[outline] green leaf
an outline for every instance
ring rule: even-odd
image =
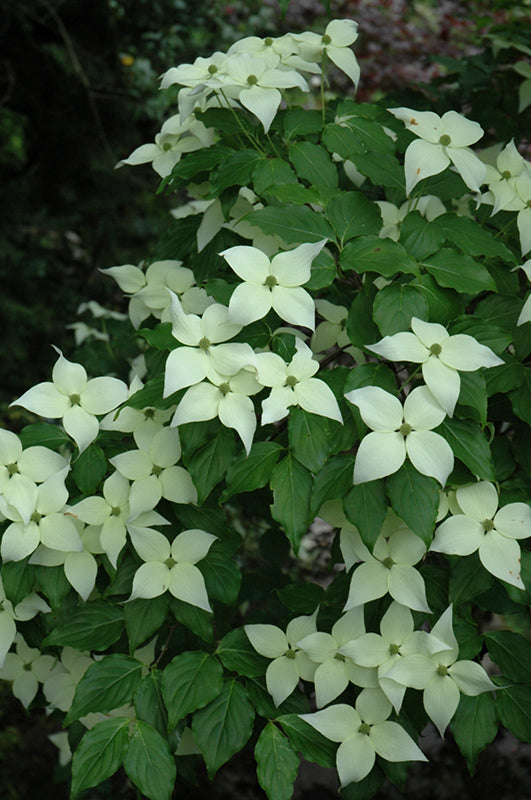
[[[311,615],[324,599],[324,591],[323,587],[315,583],[307,582],[303,584],[289,584],[284,588],[277,590],[277,594],[282,603],[291,611],[298,615]]]
[[[107,470],[107,459],[103,450],[97,445],[93,443],[86,448],[73,462],[72,467],[72,475],[76,484],[81,492],[87,495],[91,495],[95,493],[99,485],[104,478]]]
[[[140,720],[135,720],[133,731],[124,759],[123,764],[126,773],[136,787],[150,800],[170,800],[172,795],[175,782],[176,772],[175,760],[170,751],[167,739],[151,726]]]
[[[39,589],[45,596],[49,602],[53,611],[59,610],[65,599],[72,589],[72,588],[64,572],[64,565],[60,565],[53,567],[38,565],[34,567],[35,573],[35,579],[38,585]]]
[[[131,720],[126,717],[117,717],[97,723],[91,730],[86,732],[73,755],[72,764],[72,781],[71,792],[74,799],[82,790],[98,785],[111,776],[119,769],[128,740],[128,731]]]
[[[363,541],[371,552],[376,541],[381,531],[388,507],[385,493],[383,480],[377,480],[353,486],[343,500],[343,508],[347,519],[357,527]]]
[[[338,183],[338,178],[337,169],[326,150],[321,146],[305,141],[295,143],[290,147],[289,154],[289,158],[295,169],[299,178],[308,181],[312,187],[318,187],[322,185],[337,187]]]
[[[358,155],[369,152],[381,158],[384,154],[389,155],[394,149],[394,144],[392,140],[385,132],[379,123],[359,115],[349,115],[341,124],[333,123],[326,126],[323,135],[323,142],[331,152],[337,152],[343,159],[349,159],[354,156],[353,160],[358,167]]]
[[[479,753],[495,739],[498,729],[496,709],[493,695],[489,691],[476,696],[461,695],[459,705],[451,723],[451,731],[462,754],[466,758],[469,770],[473,773]]]
[[[417,536],[419,536],[428,548],[432,540],[440,499],[440,494],[437,481],[418,472],[409,461],[406,461],[398,471],[388,477],[386,481],[386,490],[392,507],[395,512]]]
[[[499,355],[503,354],[505,350],[512,342],[512,336],[502,328],[494,324],[490,321],[488,322],[469,315],[462,317],[451,326],[451,334],[467,334],[472,336],[478,341],[491,349]]]
[[[505,677],[516,682],[531,685],[531,665],[529,657],[529,640],[518,633],[506,630],[487,631],[484,636],[491,659],[497,664]]]
[[[329,500],[341,498],[352,488],[353,477],[354,457],[349,454],[343,454],[331,458],[316,475],[312,491],[311,501],[312,515],[316,515],[323,504]]]
[[[334,123],[330,123],[324,129],[322,139],[323,143],[331,154],[337,154],[344,160],[354,160],[353,156],[365,152],[366,148],[355,132],[345,125]]]
[[[497,393],[505,394],[518,387],[523,383],[524,369],[519,360],[515,358],[511,353],[504,354],[505,364],[496,367],[490,368],[485,372],[486,387],[488,398]]]
[[[437,220],[429,221],[417,211],[415,211],[407,214],[400,226],[400,242],[413,258],[420,260],[425,258],[439,250],[445,239],[443,232],[438,226]]]
[[[295,714],[289,714],[278,717],[277,721],[287,736],[294,750],[301,753],[305,760],[319,764],[324,767],[331,768],[335,767],[335,757],[337,745],[326,738],[310,725]]]
[[[467,420],[451,419],[446,418],[435,431],[443,436],[450,445],[456,457],[466,465],[474,475],[483,480],[494,481],[495,477],[491,461],[490,449],[484,434],[475,423]]]
[[[428,313],[428,304],[421,292],[410,284],[392,283],[379,291],[375,298],[373,306],[374,310],[374,318],[383,336],[392,335],[400,331],[409,330],[412,316],[422,319],[427,319]]]
[[[500,722],[518,739],[525,742],[531,742],[531,687],[513,684],[505,679],[496,677],[495,682],[499,687],[496,693],[496,705]]]
[[[43,645],[72,646],[79,650],[89,650],[104,651],[112,644],[118,640],[124,627],[124,615],[120,609],[103,600],[95,600],[77,608],[74,613],[70,613],[68,621],[60,624],[45,638]]]
[[[392,153],[378,152],[372,152],[365,154],[357,155],[354,160],[356,167],[362,175],[367,176],[375,186],[383,186],[398,190],[405,196],[405,181],[403,168],[397,158]]]
[[[470,556],[458,558],[451,566],[449,586],[449,599],[453,602],[456,607],[471,601],[476,597],[487,591],[493,584],[494,578],[488,571],[484,569],[476,553]]]
[[[255,170],[259,163],[263,160],[264,156],[254,150],[242,150],[233,153],[219,164],[216,169],[211,172],[210,178],[212,189],[218,195],[225,189],[232,186],[246,186],[250,184]]]
[[[299,768],[299,758],[290,745],[288,740],[275,724],[270,721],[262,731],[255,747],[255,757],[257,764],[257,774],[258,782],[270,800],[290,800],[293,793],[294,783]]]
[[[175,657],[164,670],[162,676],[162,692],[168,712],[169,729],[172,730],[187,714],[205,706],[219,694],[223,685],[223,669],[219,661],[209,654],[201,651],[185,652]]]
[[[215,653],[220,659],[227,670],[236,672],[247,677],[263,676],[264,675],[270,660],[257,653],[252,646],[243,628],[236,628],[228,633],[220,642]]]
[[[521,419],[531,425],[531,368],[524,368],[523,379],[520,386],[509,394],[514,413]]]
[[[390,278],[400,272],[419,275],[419,268],[417,262],[411,258],[402,246],[388,238],[384,239],[374,236],[363,236],[365,237],[347,243],[341,254],[340,265],[343,270],[352,270],[357,273],[374,272],[385,277]]]
[[[298,184],[297,176],[287,162],[279,158],[269,158],[259,162],[254,171],[252,177],[255,192],[260,195],[271,186],[276,187],[280,185],[294,184]]]
[[[322,467],[328,456],[332,443],[331,429],[336,428],[339,424],[324,417],[310,413],[301,408],[293,408],[290,413],[288,425],[290,446],[291,451],[295,457],[299,461],[312,472],[316,472]]]
[[[25,559],[15,562],[6,562],[1,564],[0,571],[4,591],[7,599],[15,606],[28,596],[34,589],[36,574],[35,566],[28,563],[31,556],[27,556]],[[42,569],[50,569],[46,567]]]
[[[48,423],[34,423],[23,428],[19,435],[20,440],[24,449],[38,445],[53,449],[57,449],[67,445],[71,446],[71,439],[61,428],[54,424]]]
[[[65,719],[66,725],[91,712],[109,712],[133,700],[134,694],[142,679],[142,672],[144,665],[136,659],[122,654],[111,654],[96,662],[89,667],[77,685],[72,705]]]
[[[367,344],[375,342],[380,338],[380,334],[373,320],[373,300],[360,290],[351,303],[347,319],[346,330],[348,336],[353,345],[361,347]]]
[[[378,233],[382,225],[382,221],[379,207],[371,201],[360,191],[353,191],[349,192],[342,192],[330,200],[326,207],[326,217],[333,227],[338,238],[342,243],[356,236],[365,236]]]
[[[244,454],[233,460],[227,471],[225,482],[226,486],[220,497],[220,502],[224,502],[234,495],[244,492],[250,492],[263,487],[268,483],[272,472],[283,449],[281,445],[275,442],[255,442],[248,455]]]
[[[378,386],[392,394],[396,394],[397,389],[395,376],[391,369],[385,364],[373,362],[361,364],[350,371],[349,375],[345,384],[344,391],[349,392],[354,389],[370,386]]]
[[[282,184],[269,186],[267,190],[267,197],[276,199],[282,205],[286,204],[303,205],[319,202],[319,193],[315,190],[299,183],[295,184]]]
[[[198,501],[201,505],[212,490],[224,477],[230,464],[232,463],[236,449],[235,436],[233,431],[219,424],[215,434],[207,443],[197,450],[193,454],[188,460],[187,466],[198,492]]]
[[[469,257],[449,248],[443,249],[423,260],[422,264],[435,279],[440,286],[454,289],[461,292],[474,295],[483,291],[496,291],[496,284],[489,272],[478,262]]]
[[[271,507],[271,515],[283,528],[292,545],[294,552],[297,553],[302,537],[307,530],[310,519],[310,499],[312,487],[312,474],[289,452],[286,457],[274,468],[271,479],[271,486],[273,493],[273,503]]]
[[[479,371],[475,372],[464,372],[460,374],[461,385],[458,400],[459,406],[466,406],[474,412],[472,417],[484,427],[487,422],[487,398],[485,374]]]
[[[306,136],[306,135],[320,132],[323,126],[322,116],[320,112],[301,108],[295,108],[285,112],[283,119],[284,127],[284,133],[289,140],[295,136]]]
[[[251,734],[255,714],[254,709],[247,697],[244,688],[234,679],[226,681],[219,695],[205,707],[195,712],[192,721],[192,729],[197,743],[203,754],[210,779],[212,779],[219,768],[244,747]]]
[[[200,608],[175,598],[171,598],[170,603],[171,609],[177,621],[184,625],[195,635],[207,642],[213,642],[212,614]]]
[[[172,323],[160,323],[153,328],[141,328],[135,333],[145,339],[152,347],[153,347],[159,350],[171,350],[180,345],[179,343],[172,334]]]
[[[168,729],[168,717],[162,695],[162,674],[160,670],[153,668],[148,673],[143,679],[135,693],[134,698],[134,705],[137,719],[147,723],[157,730],[164,736]]]
[[[235,605],[237,601],[241,583],[241,574],[239,568],[231,558],[233,547],[229,541],[218,541],[213,543],[205,559],[200,562],[198,566],[205,580],[208,597],[230,605]]]
[[[331,285],[335,279],[337,274],[336,262],[331,254],[323,249],[313,260],[311,266],[311,279],[304,284],[305,289],[315,291]]]
[[[430,321],[439,323],[445,325],[449,322],[457,317],[463,310],[463,302],[461,296],[454,290],[441,288],[430,274],[423,274],[419,278],[415,278],[409,285],[419,290],[426,301],[428,305],[428,313]]]
[[[280,208],[267,207],[253,212],[245,216],[242,220],[256,226],[266,234],[277,235],[287,244],[311,242],[318,242],[325,238],[334,240],[334,231],[321,214],[305,206],[286,205]]]
[[[376,765],[367,776],[360,781],[351,783],[341,789],[341,797],[345,800],[369,800],[374,797],[385,782],[386,776],[382,769]],[[393,768],[400,768],[402,765],[398,762],[383,762],[388,772]]]
[[[511,250],[498,240],[478,222],[472,219],[452,213],[447,213],[436,218],[437,226],[442,229],[447,239],[454,243],[466,254],[473,256],[485,256],[489,258],[500,258],[512,265],[518,264],[517,260]]]
[[[151,599],[136,599],[124,605],[124,617],[131,653],[162,627],[167,615],[169,607],[169,598],[166,593]]]
[[[218,144],[211,147],[187,154],[184,154],[180,161],[176,164],[167,180],[172,189],[185,185],[200,172],[209,172],[219,164],[227,161],[234,152],[231,148],[221,144]]]

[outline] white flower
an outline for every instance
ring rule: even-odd
[[[340,20],[332,20],[327,26],[323,35],[311,32],[305,32],[301,34],[292,34],[293,39],[300,44],[300,54],[303,59],[310,62],[321,61],[324,52],[335,65],[351,79],[356,87],[360,77],[360,69],[354,53],[349,48],[356,40],[358,36],[356,21],[346,19]]]
[[[311,633],[296,643],[308,656],[310,660],[318,665],[313,678],[316,695],[316,704],[318,708],[328,704],[342,693],[351,682],[358,686],[369,687],[377,687],[375,671],[363,667],[354,659],[348,658],[341,647],[365,633],[364,616],[363,607],[359,607],[344,614],[334,625],[330,634],[322,632]]]
[[[312,663],[306,654],[297,644],[304,637],[316,632],[317,609],[312,615],[297,617],[289,622],[285,633],[278,627],[268,624],[248,624],[243,627],[254,649],[266,658],[273,659],[266,669],[266,683],[267,689],[277,707],[292,693],[301,678],[305,680],[313,680],[317,664]]]
[[[324,416],[342,422],[341,412],[331,389],[322,381],[313,377],[319,368],[319,363],[315,360],[309,347],[297,337],[295,340],[296,352],[290,364],[286,364],[279,355],[272,353],[260,353],[255,356],[255,364],[258,380],[262,385],[272,387],[270,395],[262,404],[262,425],[280,420],[288,414],[288,408],[293,405],[298,405],[308,412]]]
[[[263,317],[273,308],[282,319],[291,324],[313,329],[315,325],[315,304],[310,294],[300,287],[311,278],[311,262],[320,253],[326,241],[315,243],[307,243],[300,245],[293,250],[277,254],[270,260],[267,255],[258,249],[250,246],[235,246],[220,253],[227,261],[231,267],[244,282],[236,287],[230,299],[229,308],[231,318],[236,322],[246,325]]]
[[[69,646],[63,648],[60,659],[43,685],[43,692],[51,708],[58,709],[66,713],[71,707],[77,685],[89,667],[95,662],[88,652],[81,652]]]
[[[43,417],[62,420],[65,431],[73,438],[81,453],[95,439],[99,431],[99,424],[96,415],[105,414],[116,408],[127,399],[128,393],[127,384],[115,377],[97,377],[89,380],[85,369],[82,365],[68,361],[56,347],[59,357],[52,371],[52,382],[40,383],[31,388],[10,405],[19,405]]]
[[[431,430],[442,422],[446,414],[426,386],[416,387],[407,397],[403,407],[398,399],[380,387],[371,386],[349,391],[345,396],[350,402],[359,407],[362,419],[373,431],[363,438],[358,449],[354,470],[354,484],[362,483],[378,479],[396,472],[408,457],[415,468],[423,474],[434,477],[444,486],[454,464],[453,452],[445,439]]]
[[[49,676],[56,661],[54,656],[42,654],[38,649],[29,647],[21,635],[15,636],[16,653],[7,653],[4,663],[0,671],[0,679],[13,681],[12,690],[15,697],[20,700],[24,707],[28,708],[38,691],[39,683],[43,683]]]
[[[490,348],[477,342],[472,336],[465,334],[449,335],[446,329],[438,323],[429,323],[412,316],[411,323],[412,332],[400,332],[391,336],[387,336],[373,345],[366,345],[366,349],[376,353],[391,361],[409,361],[422,364],[422,375],[432,394],[448,416],[452,417],[460,390],[460,380],[459,371],[474,371],[482,367],[498,366],[504,363]]]
[[[383,529],[374,546],[372,555],[364,545],[359,534],[349,529],[342,531],[341,542],[342,552],[345,545],[364,561],[355,570],[352,576],[348,598],[344,610],[355,608],[389,593],[397,602],[414,610],[430,613],[426,598],[425,586],[423,578],[413,565],[422,559],[426,551],[424,543],[391,511],[384,522]]]
[[[203,576],[195,564],[206,556],[212,544],[218,537],[201,530],[194,529],[184,531],[177,535],[171,544],[163,534],[156,531],[139,531],[132,534],[131,538],[136,551],[145,563],[135,573],[131,595],[129,599],[158,597],[167,590],[176,598],[209,612],[212,611],[208,598]]]
[[[461,692],[471,697],[496,688],[480,665],[470,660],[457,661],[458,653],[458,644],[452,629],[452,605],[443,614],[433,628],[431,634],[442,643],[445,649],[427,654],[418,653],[404,656],[386,672],[386,676],[406,686],[423,690],[423,698],[424,708],[442,736],[457,709]]]
[[[512,140],[497,155],[495,166],[487,164],[487,174],[486,181],[489,190],[481,196],[480,201],[486,204],[493,204],[492,215],[501,210],[521,210],[521,202],[518,194],[516,181],[530,166],[518,151]]]
[[[379,238],[390,238],[395,241],[398,241],[400,234],[400,226],[407,215],[413,211],[417,211],[423,215],[429,222],[442,214],[446,213],[446,209],[440,199],[432,195],[427,195],[422,197],[416,198],[413,207],[410,201],[407,201],[399,207],[388,201],[375,201],[380,209],[383,225],[379,233]]]
[[[7,599],[1,578],[0,576],[0,668],[3,664],[6,656],[17,634],[16,621],[27,621],[34,618],[39,612],[46,613],[51,610],[48,604],[40,597],[35,593],[31,593],[13,608],[12,602]]]
[[[387,721],[392,709],[392,705],[380,689],[367,688],[362,690],[355,703],[355,709],[345,704],[339,704],[311,714],[298,715],[328,739],[340,743],[336,756],[337,769],[342,787],[352,782],[358,782],[368,775],[374,765],[376,754],[388,761],[427,761],[427,759],[403,728],[398,723]]]
[[[465,556],[477,551],[483,566],[496,577],[519,588],[524,588],[520,573],[520,563],[521,551],[517,540],[531,537],[531,508],[526,503],[518,502],[509,504],[498,510],[498,493],[492,483],[481,481],[475,484],[461,487],[456,491],[456,499],[462,512],[454,515],[437,527],[430,549],[437,552]]]
[[[441,117],[430,111],[415,111],[408,107],[389,109],[392,114],[403,122],[407,128],[420,138],[409,145],[405,154],[405,166],[406,188],[408,196],[416,184],[423,179],[441,172],[453,163],[466,185],[477,192],[486,179],[486,167],[469,147],[482,137],[483,131],[478,123],[467,119],[454,111],[448,111]]]

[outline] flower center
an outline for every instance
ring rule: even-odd
[[[381,563],[385,568],[390,569],[395,563],[391,557],[386,557]]]
[[[435,343],[431,345],[429,349],[431,354],[436,355],[434,356],[439,356],[442,350],[442,348],[440,344],[439,343]]]
[[[209,64],[208,71],[210,75],[211,75],[215,74],[218,70],[217,66],[213,64],[211,64],[210,66]]]
[[[437,670],[437,675],[444,677],[448,674],[448,670],[446,666],[444,665],[438,665]]]
[[[511,172],[508,170],[504,170],[501,175],[503,179],[507,180],[511,178]]]
[[[295,659],[296,655],[295,651],[290,648],[284,653],[284,655],[285,657],[292,660]]]
[[[400,652],[399,645],[395,644],[391,644],[389,648],[389,651],[390,655],[395,655],[400,654]]]
[[[169,142],[165,142],[162,147],[163,151],[170,151],[172,148],[172,144]]]
[[[273,45],[273,40],[271,37],[267,37],[264,41],[264,45],[268,47]]]
[[[370,724],[366,723],[362,723],[358,729],[358,733],[359,732],[365,735],[369,735],[371,727]]]
[[[444,146],[447,146],[451,144],[451,138],[448,134],[444,134],[440,136],[439,143]]]
[[[80,405],[80,399],[81,399],[79,394],[74,393],[69,396],[70,403],[71,401],[72,406],[79,405]]]
[[[39,513],[40,512],[35,511],[31,514],[30,519],[30,521],[35,523],[38,524],[44,516]]]
[[[117,506],[111,508],[111,515],[117,517],[121,515],[121,508]]]
[[[271,289],[279,283],[274,275],[269,275],[265,278],[264,283],[264,285]]]
[[[292,388],[299,382],[297,378],[296,377],[292,375],[288,375],[286,379],[286,383],[285,385],[290,387]]]
[[[159,477],[163,470],[163,468],[159,466],[153,464],[152,473],[155,477]]]
[[[482,524],[485,531],[487,532],[493,530],[495,527],[494,523],[492,519],[485,519]]]
[[[336,652],[334,656],[335,659],[341,662],[345,662],[346,658],[344,654],[337,652]]]
[[[330,36],[326,34],[322,36],[322,44],[325,45],[325,46],[330,44],[332,40]]]
[[[404,422],[400,427],[399,426],[398,432],[404,436],[408,436],[413,430],[412,426],[409,424]]]
[[[172,557],[168,557],[165,561],[164,564],[170,569],[176,565],[177,563]]]
[[[16,463],[6,464],[6,468],[10,477],[15,474],[19,473],[19,471],[18,467]]]
[[[220,391],[224,396],[228,394],[231,390],[231,388],[228,382],[221,383],[218,387]]]
[[[146,408],[143,413],[146,419],[153,419],[155,415],[155,409],[151,408]]]
[[[256,85],[258,81],[258,77],[253,74],[252,74],[247,77],[247,81],[248,85]]]
[[[211,345],[211,341],[208,338],[204,337],[202,338],[201,338],[198,344],[199,348],[204,351],[207,351]]]
[[[32,666],[31,663],[25,663],[23,666],[23,670],[28,672],[31,671]]]

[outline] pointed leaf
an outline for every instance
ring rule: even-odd
[[[271,507],[271,513],[273,517],[283,528],[293,547],[295,553],[297,553],[302,537],[307,530],[310,519],[310,501],[312,486],[312,474],[290,453],[274,469],[271,480],[271,487],[273,491],[273,503]]]
[[[358,529],[363,541],[371,551],[381,531],[384,520],[387,513],[388,504],[386,499],[383,480],[376,480],[353,486],[343,500],[343,508],[346,516]]]
[[[429,547],[432,540],[440,499],[439,487],[436,480],[419,473],[410,462],[406,461],[399,470],[387,478],[386,485],[386,490],[391,502],[392,507],[395,512],[422,541]]]
[[[71,790],[73,799],[83,790],[98,785],[118,771],[122,762],[123,754],[128,742],[128,731],[130,719],[126,717],[117,717],[96,724],[92,729],[85,733],[81,742],[74,753],[72,761],[72,785]]]
[[[275,724],[270,721],[262,731],[255,747],[255,756],[257,764],[257,772],[258,782],[265,792],[269,800],[290,800],[293,793],[294,782],[298,772],[299,758],[290,745],[288,740]]]
[[[489,692],[485,692],[476,696],[461,695],[459,706],[451,722],[451,731],[462,754],[466,758],[469,770],[473,774],[478,755],[496,736],[498,729],[496,709],[493,695]]]
[[[142,670],[144,665],[136,659],[120,654],[111,654],[96,662],[89,667],[79,682],[77,686],[73,702],[65,720],[65,724],[69,725],[73,721],[91,712],[107,712],[133,701],[133,696],[142,679]]]
[[[184,653],[175,657],[165,669],[162,675],[162,691],[165,703],[168,710],[169,728],[173,729],[181,719],[189,713],[205,706],[219,694],[223,685],[223,668],[217,659],[205,652],[197,651]]]
[[[170,800],[174,788],[176,773],[175,761],[170,751],[167,739],[151,726],[140,720],[135,720],[133,731],[124,759],[124,768],[127,775],[144,796],[152,800]]]
[[[234,495],[243,492],[250,492],[263,487],[268,483],[273,469],[282,450],[282,446],[274,442],[257,442],[252,447],[248,456],[244,454],[233,460],[227,471],[225,482],[226,486],[220,497],[220,502],[224,502]]]

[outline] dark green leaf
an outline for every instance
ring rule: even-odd
[[[324,767],[330,768],[335,767],[335,757],[337,745],[327,739],[310,725],[295,714],[282,715],[277,719],[295,751],[300,752],[306,760],[317,763]]]
[[[127,703],[132,703],[134,694],[142,679],[142,670],[145,666],[137,659],[121,654],[111,654],[91,665],[84,674],[77,685],[72,705],[65,720],[66,725],[91,712],[109,712]]]
[[[34,567],[35,573],[35,579],[40,589],[50,603],[53,612],[59,609],[72,588],[64,572],[64,565],[60,565],[53,567],[38,565]]]
[[[171,175],[168,180],[170,186],[175,189],[188,183],[192,177],[196,176],[199,172],[209,172],[219,164],[227,160],[234,152],[231,148],[221,144],[218,144],[212,147],[187,154],[184,155],[174,168]]]
[[[252,177],[255,170],[260,161],[264,158],[261,154],[254,150],[241,150],[232,154],[227,158],[220,162],[216,169],[212,171],[210,178],[213,191],[219,194],[225,189],[231,186],[246,186],[251,183]]]
[[[123,762],[125,772],[142,794],[150,800],[170,800],[172,795],[175,782],[176,772],[175,760],[170,751],[167,740],[155,729],[141,720],[135,720],[132,735]]]
[[[142,720],[150,725],[163,735],[166,735],[168,728],[168,717],[164,703],[162,693],[162,674],[160,670],[156,669],[151,669],[142,681],[135,693],[134,700],[134,705],[137,719]]]
[[[288,425],[290,446],[291,451],[295,457],[299,461],[312,472],[316,472],[322,467],[328,456],[332,443],[331,431],[340,424],[324,417],[310,413],[301,408],[294,408],[290,413]]]
[[[151,599],[136,599],[124,605],[124,615],[125,625],[130,645],[131,653],[162,627],[169,609],[169,599],[167,593]]]
[[[374,319],[383,335],[392,335],[400,331],[410,330],[411,317],[415,317],[426,320],[428,316],[428,305],[422,293],[410,284],[404,284],[392,283],[379,291],[374,300]]]
[[[400,226],[400,242],[413,258],[420,260],[429,256],[433,253],[439,250],[445,239],[443,232],[438,226],[437,220],[429,221],[417,211],[407,214]]]
[[[236,449],[234,432],[219,423],[215,436],[204,445],[193,453],[189,459],[187,466],[198,492],[198,500],[199,504],[203,503],[213,489],[222,479],[233,460]]]
[[[353,486],[343,500],[343,508],[347,519],[357,527],[363,541],[371,551],[381,531],[388,507],[383,480],[377,480]]]
[[[484,291],[496,291],[496,284],[488,271],[478,262],[469,257],[449,248],[444,248],[425,259],[422,264],[441,286],[451,288],[463,293],[474,294]]]
[[[443,436],[450,445],[456,457],[466,465],[474,475],[483,480],[491,481],[495,480],[491,459],[490,449],[484,434],[476,424],[468,420],[450,419],[446,418],[435,431]]]
[[[270,721],[262,731],[255,747],[255,757],[257,764],[257,774],[258,782],[270,800],[290,800],[293,793],[294,783],[298,770],[299,758],[290,745],[288,740],[275,724]]]
[[[311,187],[318,187],[322,185],[337,187],[338,183],[338,178],[337,169],[326,150],[321,146],[305,141],[295,143],[290,147],[289,154],[290,160],[294,167],[300,179],[308,181]]]
[[[499,355],[503,354],[506,348],[511,344],[512,340],[511,335],[497,325],[469,315],[461,318],[451,326],[451,334],[467,334],[472,336],[482,344],[490,348]]]
[[[476,696],[461,695],[459,705],[451,723],[451,731],[462,754],[466,758],[469,770],[473,774],[478,755],[496,736],[498,729],[496,709],[493,695],[489,691]]]
[[[24,449],[37,445],[47,447],[51,449],[57,449],[71,444],[70,438],[61,428],[54,424],[48,423],[34,423],[23,428],[19,435],[20,440]]]
[[[94,494],[105,476],[107,469],[107,459],[103,450],[97,445],[93,443],[86,448],[73,462],[72,467],[72,475],[76,484],[81,492],[88,495]]]
[[[323,504],[329,500],[341,498],[348,493],[352,485],[353,477],[354,457],[349,454],[345,454],[336,456],[330,459],[317,474],[314,483],[311,500],[312,515],[316,515]]]
[[[294,108],[286,112],[283,119],[284,125],[284,133],[289,140],[294,136],[305,136],[309,134],[320,132],[323,126],[322,116],[320,112],[299,108]]]
[[[172,612],[179,623],[184,625],[195,635],[207,642],[213,641],[212,614],[200,608],[172,597],[170,603]]]
[[[254,211],[244,217],[242,221],[258,227],[266,234],[277,234],[286,244],[310,242],[318,242],[325,238],[334,240],[334,231],[321,214],[305,206],[286,205],[280,208],[269,207]]]
[[[270,661],[256,652],[252,646],[245,632],[242,628],[238,628],[228,633],[221,641],[217,648],[216,652],[226,669],[248,677],[263,676]]]
[[[294,552],[297,553],[302,537],[307,530],[310,521],[310,501],[312,486],[312,474],[289,452],[286,457],[274,468],[271,479],[271,486],[273,493],[273,503],[271,507],[271,515],[283,528],[292,545]]]
[[[257,194],[261,195],[271,186],[276,187],[280,185],[293,184],[297,185],[297,176],[287,162],[279,158],[271,158],[260,161],[254,170],[252,178],[255,190]]]
[[[324,588],[318,584],[309,582],[302,584],[289,584],[276,592],[281,601],[289,610],[298,615],[311,615],[323,600],[324,594]]]
[[[253,707],[249,701],[243,688],[236,680],[227,680],[218,696],[205,707],[193,713],[192,729],[197,743],[203,754],[210,779],[212,779],[219,768],[244,746],[250,737],[255,714]]]
[[[464,372],[460,374],[461,385],[458,400],[459,405],[463,406],[467,406],[475,412],[474,419],[484,426],[487,424],[487,399],[485,375],[483,372],[477,371],[475,372]]]
[[[137,335],[143,338],[153,347],[160,350],[169,350],[173,349],[179,345],[179,343],[172,334],[172,324],[168,322],[157,325],[153,328],[142,328],[137,331]]]
[[[298,184],[280,184],[275,186],[271,185],[267,190],[267,198],[276,198],[282,206],[286,204],[303,205],[319,202],[319,194],[317,190]]]
[[[350,340],[355,346],[361,347],[367,344],[375,342],[380,338],[380,334],[376,325],[373,320],[373,302],[365,293],[360,291],[351,303],[347,319],[346,330]]]
[[[480,223],[470,218],[452,213],[447,213],[436,218],[437,226],[443,230],[446,238],[454,243],[466,254],[473,256],[485,256],[490,258],[499,257],[513,266],[518,263],[513,253],[501,242],[495,239],[491,233]]]
[[[496,683],[499,687],[496,693],[496,703],[500,722],[518,739],[525,742],[531,742],[531,687],[513,684],[501,678],[496,678]]]
[[[352,270],[357,273],[374,272],[385,277],[390,278],[400,272],[419,275],[419,268],[417,262],[411,258],[402,246],[390,239],[383,239],[376,236],[366,236],[347,243],[341,254],[340,265],[343,270]]]
[[[266,485],[269,481],[273,469],[282,451],[282,446],[275,442],[257,442],[252,445],[249,455],[243,454],[234,460],[227,470],[226,479],[226,486],[220,498],[220,502],[224,502],[235,494],[253,491]]]
[[[490,657],[499,667],[505,677],[516,682],[531,685],[531,665],[529,656],[530,648],[529,640],[518,633],[507,630],[496,630],[486,632],[485,637]]]
[[[484,569],[479,560],[477,554],[472,554],[471,556],[458,558],[451,566],[449,588],[449,598],[457,607],[469,602],[481,594],[487,591],[493,583],[494,579],[492,575]]]
[[[128,731],[130,723],[130,719],[126,717],[117,717],[96,724],[92,729],[86,732],[80,744],[74,753],[72,763],[72,783],[71,792],[74,799],[82,790],[98,785],[111,776],[119,769],[128,740]]]
[[[524,368],[523,379],[520,386],[509,394],[514,413],[521,419],[529,425],[531,425],[531,368]]]
[[[23,560],[15,562],[6,562],[1,564],[0,571],[3,586],[6,598],[15,606],[28,596],[34,589],[34,585],[36,576],[35,571],[35,567],[29,563],[30,555]],[[40,569],[50,569],[45,566]]]
[[[432,322],[437,322],[444,325],[457,317],[463,310],[463,301],[461,297],[455,290],[441,288],[432,276],[426,273],[414,279],[409,285],[419,290],[426,301],[428,305],[429,320]]]
[[[419,473],[407,459],[398,471],[388,477],[386,481],[386,488],[392,507],[395,512],[417,536],[419,536],[428,548],[432,540],[440,499],[439,487],[435,479]]]
[[[326,207],[326,216],[342,243],[356,236],[365,236],[378,233],[382,225],[381,214],[378,206],[367,198],[361,191],[353,191],[349,192],[342,192],[330,200]]]
[[[309,281],[304,284],[304,288],[308,290],[315,291],[331,285],[335,279],[337,274],[336,262],[330,253],[323,249],[313,260],[311,266],[311,276]]]
[[[394,374],[387,365],[373,362],[357,365],[350,373],[344,387],[344,392],[350,392],[351,390],[368,386],[378,386],[392,394],[396,394],[396,379]]]
[[[383,186],[398,190],[405,195],[405,186],[404,171],[398,160],[393,154],[384,152],[369,152],[371,153],[356,155],[353,160],[359,172],[369,178],[372,183],[376,186]]]
[[[57,626],[46,638],[43,644],[47,645],[72,646],[79,650],[91,650],[104,651],[112,644],[118,640],[124,627],[124,619],[123,612],[118,608],[103,600],[95,600],[77,608],[68,621]]]
[[[218,600],[229,605],[236,605],[241,583],[241,574],[239,568],[231,558],[233,547],[231,541],[218,541],[213,543],[205,559],[200,562],[198,566],[204,578],[208,595],[211,599]]]
[[[183,653],[175,657],[164,670],[162,676],[162,692],[168,712],[169,729],[173,729],[182,718],[199,708],[203,708],[220,693],[223,685],[223,669],[219,661],[209,654],[201,651]]]

